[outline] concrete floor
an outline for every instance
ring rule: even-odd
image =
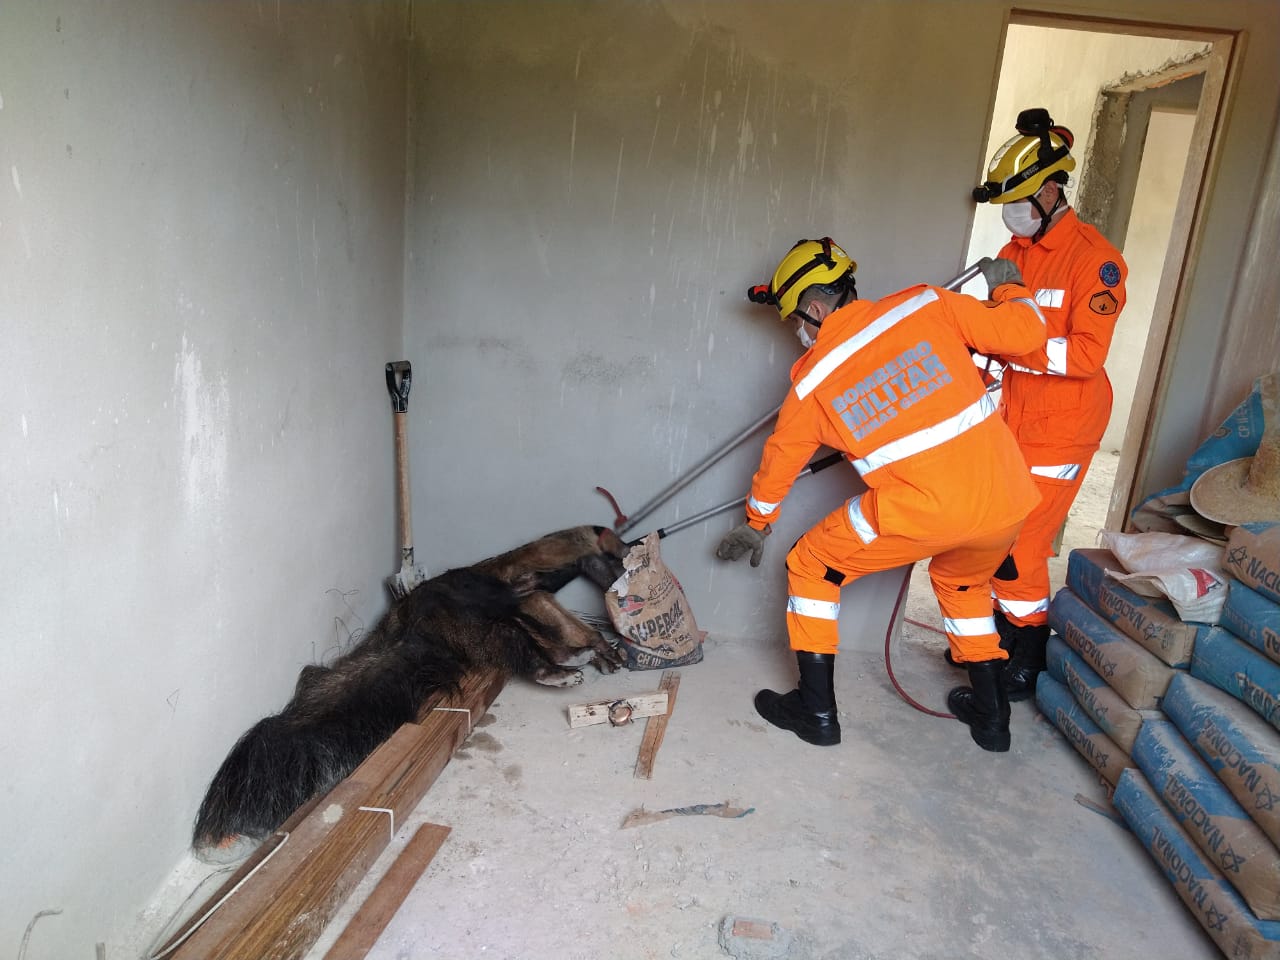
[[[940,960],[962,956],[998,960],[1159,957],[1186,960],[1220,956],[1135,838],[1107,813],[1106,791],[1097,776],[1029,702],[1013,705],[1013,749],[998,756],[976,748],[963,725],[917,712],[897,697],[878,652],[841,653],[836,682],[844,742],[820,749],[767,725],[753,712],[751,697],[762,686],[791,689],[796,671],[779,625],[776,641],[709,637],[704,662],[684,668],[674,711],[650,781],[633,777],[644,726],[569,728],[565,709],[571,704],[656,690],[659,673],[588,674],[583,686],[561,691],[513,680],[304,960],[319,960],[421,821],[450,825],[452,833],[367,957],[371,959],[632,960],[724,958],[717,934],[726,915],[775,922],[792,941],[784,954],[757,940],[740,958],[786,957],[790,960]],[[943,711],[946,691],[964,678],[943,662],[938,612],[920,565],[914,572],[903,627],[891,650],[894,672],[907,691],[928,707]],[[1053,576],[1058,586],[1070,548],[1091,545],[1104,516],[1115,458],[1106,454],[1077,502]],[[727,802],[753,811],[738,819],[682,815],[631,829],[619,829],[628,812]],[[154,929],[173,913],[172,899],[210,869],[193,863],[154,906]]]
[[[306,959],[318,960],[418,821],[448,824],[453,832],[372,951],[369,960],[434,957],[515,960],[642,960],[726,957],[717,939],[721,920],[728,915],[773,921],[792,937],[790,960],[849,960],[974,957],[1058,960],[1152,956],[1180,960],[1220,956],[1127,828],[1082,801],[1109,807],[1099,778],[1030,703],[1015,704],[1013,750],[1001,756],[980,751],[961,724],[917,712],[897,697],[878,653],[841,654],[836,675],[844,743],[817,749],[763,723],[750,704],[757,688],[791,689],[795,665],[780,636],[776,643],[710,637],[703,663],[683,669],[677,702],[650,781],[633,777],[644,726],[569,728],[565,710],[572,703],[656,690],[658,673],[594,674],[579,688],[561,691],[511,682],[369,876]],[[940,661],[944,640],[926,626],[905,625],[892,650],[894,674],[915,699],[944,712],[945,692],[963,677]],[[1054,578],[1058,585],[1068,549],[1091,544],[1104,514],[1115,458],[1107,454],[1077,504]],[[725,802],[754,811],[739,819],[682,815],[637,828],[619,829],[627,813]],[[920,624],[937,623],[938,613],[920,567],[915,573],[906,613]]]
[[[643,727],[569,729],[564,709],[571,703],[656,689],[656,672],[597,677],[575,690],[556,691],[514,681],[432,789],[400,837],[408,837],[420,819],[452,826],[452,834],[371,952],[370,960],[440,957],[515,960],[641,960],[724,957],[716,933],[726,914],[776,922],[796,938],[788,958],[1007,958],[1013,960],[1156,956],[1181,960],[1219,955],[1131,833],[1076,799],[1107,802],[1097,777],[1029,703],[1014,705],[1014,748],[1002,756],[978,750],[962,725],[916,712],[896,697],[879,655],[841,655],[837,679],[844,743],[819,749],[768,726],[753,713],[750,696],[763,684],[786,690],[794,683],[794,664],[781,646],[720,639],[710,640],[703,663],[683,669],[678,699],[650,781],[633,778]],[[926,643],[903,642],[895,651],[894,670],[907,690],[936,709],[957,678]],[[755,810],[740,820],[687,815],[624,831],[619,825],[629,812],[725,802]],[[309,958],[319,960],[355,904],[341,912]],[[371,877],[394,855],[397,840]]]

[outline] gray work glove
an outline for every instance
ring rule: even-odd
[[[1023,284],[1023,279],[1016,265],[1009,259],[983,257],[978,263],[979,269],[988,285],[989,299],[997,287],[1007,283]]]
[[[737,561],[750,550],[751,556],[750,563],[751,567],[758,567],[762,558],[765,538],[772,531],[768,525],[761,531],[744,522],[725,535],[718,546],[716,552],[717,557],[724,560]]]

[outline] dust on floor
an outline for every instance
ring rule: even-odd
[[[774,645],[711,639],[703,663],[686,668],[652,781],[632,776],[644,726],[569,728],[566,711],[571,703],[656,690],[657,673],[593,676],[582,688],[560,691],[513,681],[445,772],[307,960],[319,960],[363,894],[419,821],[447,824],[453,832],[375,946],[369,960],[436,957],[517,960],[642,960],[725,957],[717,939],[722,918],[731,915],[776,923],[792,935],[791,960],[939,959],[966,956],[1012,960],[1155,956],[1175,960],[1216,956],[1212,946],[1129,831],[1088,804],[1106,802],[1096,775],[1029,703],[1014,705],[1012,750],[1001,756],[980,751],[961,724],[913,711],[893,693],[880,656],[841,654],[836,673],[844,741],[834,748],[811,747],[757,718],[750,700],[760,685],[786,690],[794,681],[794,662]],[[893,660],[898,679],[917,699],[937,707],[960,678],[927,648],[900,643]],[[630,812],[726,802],[753,811],[739,819],[683,815],[629,830],[620,826]]]
[[[555,690],[516,680],[509,684],[305,960],[319,960],[420,822],[444,823],[453,831],[367,957],[372,960],[493,958],[497,960],[714,960],[728,956],[720,944],[722,920],[731,916],[776,924],[789,936],[788,960],[945,960],[961,956],[998,960],[1075,960],[1148,956],[1186,960],[1219,956],[1136,839],[1111,817],[1099,778],[1029,702],[1013,705],[1013,748],[1006,754],[983,753],[960,724],[910,709],[892,690],[882,656],[864,651],[840,654],[835,677],[844,741],[834,748],[815,748],[762,722],[750,704],[758,688],[790,689],[796,676],[793,658],[780,644],[712,637],[702,663],[684,668],[670,724],[649,781],[633,776],[645,725],[568,727],[568,705],[657,690],[659,673],[595,674],[577,689]],[[913,697],[937,711],[964,676],[941,661],[942,637],[907,624],[895,644],[892,663],[897,679]],[[1111,485],[1102,469],[1076,506],[1064,549],[1092,545]],[[752,811],[738,818],[676,816],[624,830],[629,813],[725,803]],[[924,622],[938,613],[920,567],[909,595],[908,616]]]

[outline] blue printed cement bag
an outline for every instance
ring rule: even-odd
[[[1246,586],[1238,580],[1230,584],[1227,601],[1221,618],[1221,625],[1275,662],[1280,663],[1280,605]]]
[[[1090,718],[1123,750],[1130,751],[1143,721],[1143,713],[1131,707],[1076,653],[1058,635],[1052,634],[1046,646],[1047,670],[1050,676],[1067,687],[1075,700]]]
[[[1131,707],[1138,709],[1156,709],[1175,671],[1094,611],[1068,588],[1063,588],[1055,596],[1050,604],[1049,619],[1051,626]]]
[[[1042,714],[1049,719],[1081,756],[1113,786],[1117,783],[1121,770],[1133,765],[1129,757],[1084,711],[1071,695],[1069,689],[1044,672],[1037,679],[1035,701]]]
[[[1178,533],[1184,532],[1172,517],[1191,512],[1190,490],[1195,481],[1210,468],[1232,460],[1252,456],[1257,452],[1265,427],[1263,395],[1264,381],[1275,374],[1256,379],[1249,395],[1191,455],[1186,462],[1184,476],[1179,484],[1154,493],[1141,502],[1130,515],[1136,530]]]
[[[1199,757],[1172,723],[1165,721],[1145,722],[1133,748],[1132,758],[1175,819],[1260,919],[1280,920],[1280,852]]]
[[[1166,664],[1178,668],[1189,667],[1196,637],[1211,625],[1182,621],[1168,599],[1142,596],[1118,581],[1105,575],[1107,570],[1124,570],[1122,566],[1109,550],[1099,549],[1074,549],[1068,557],[1067,585],[1093,609]]]
[[[1128,769],[1122,773],[1113,798],[1113,804],[1151,855],[1180,898],[1226,957],[1236,960],[1275,960],[1280,954],[1280,922],[1257,919],[1217,868],[1205,858],[1164,806],[1155,791],[1138,770]]]
[[[1171,684],[1163,704],[1165,713],[1196,750],[1251,818],[1276,845],[1280,847],[1280,735],[1244,705],[1210,685],[1185,674],[1179,674]]]
[[[1280,602],[1280,523],[1246,523],[1231,529],[1225,554],[1225,565],[1227,572],[1258,592],[1272,600]]]
[[[1190,671],[1192,675],[1221,689],[1250,707],[1269,724],[1280,731],[1280,664],[1274,663],[1226,630],[1219,627],[1206,634],[1197,644]]]

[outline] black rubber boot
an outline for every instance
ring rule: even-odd
[[[1012,658],[1013,652],[1013,638],[1015,629],[1001,610],[994,610],[994,617],[996,629],[1000,639],[999,644]],[[953,657],[949,647],[944,653],[944,658],[949,665],[964,670],[968,664],[957,662]]]
[[[995,752],[1008,752],[1010,745],[1010,707],[1003,683],[1003,673],[1007,660],[990,660],[966,664],[971,687],[959,687],[950,691],[947,700],[948,707],[960,721],[969,726],[972,739],[984,750]]]
[[[1051,627],[1046,625],[1013,627],[1012,646],[1007,648],[1011,656],[1004,670],[1004,686],[1010,702],[1019,702],[1033,695],[1039,673],[1046,668],[1046,645]]]
[[[753,701],[757,712],[772,725],[793,732],[804,741],[820,746],[828,746],[840,743],[841,737],[834,692],[834,673],[835,655],[795,651],[800,674],[798,689],[785,694],[779,694],[771,690],[760,690]]]

